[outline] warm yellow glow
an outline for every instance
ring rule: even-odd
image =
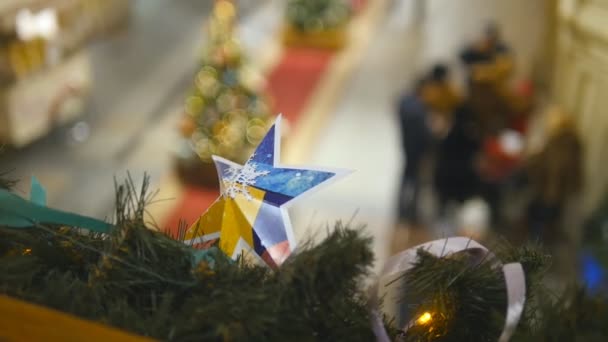
[[[417,324],[422,325],[429,323],[432,319],[432,315],[428,312],[425,312],[416,320]]]
[[[223,0],[217,2],[214,9],[215,13],[216,16],[221,20],[228,20],[233,19],[236,13],[236,9],[235,6],[229,1]]]

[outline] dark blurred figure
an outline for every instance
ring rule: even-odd
[[[524,135],[528,133],[528,125],[533,113],[536,109],[536,96],[534,86],[532,82],[528,80],[525,80],[518,83],[509,101],[511,108],[507,124],[508,128]]]
[[[447,81],[449,69],[443,65],[436,65],[427,76],[418,81],[411,92],[403,97],[400,102],[398,111],[402,136],[402,143],[406,161],[398,200],[399,220],[414,225],[418,224],[418,197],[420,186],[420,169],[423,161],[429,154],[436,132],[440,131],[443,120],[435,116],[434,112],[442,110],[458,97],[451,89]]]
[[[528,80],[518,84],[507,100],[508,110],[504,128],[496,134],[485,136],[483,140],[483,144],[478,166],[481,183],[481,196],[490,207],[492,226],[497,228],[504,223],[501,213],[503,205],[503,197],[507,192],[516,190],[519,178],[517,174],[522,162],[526,134],[530,117],[535,109],[534,87]]]
[[[461,204],[465,201],[480,194],[480,182],[476,167],[476,161],[479,154],[481,142],[478,123],[476,119],[476,108],[474,99],[470,98],[455,107],[452,118],[452,124],[445,138],[438,143],[434,178],[435,188],[437,196],[440,216],[445,216],[447,205],[453,202]]]
[[[573,118],[556,109],[549,117],[547,140],[542,148],[528,159],[526,166],[529,184],[532,191],[532,198],[527,208],[526,219],[529,232],[533,238],[551,242],[556,240],[563,232],[558,224],[564,219],[563,214],[566,207],[581,191],[583,182],[582,160],[584,151]]]
[[[483,82],[492,81],[511,72],[510,54],[510,48],[502,41],[499,28],[496,24],[491,23],[487,26],[482,38],[470,46],[466,47],[462,52],[460,56],[467,69],[470,82]]]
[[[421,161],[426,154],[431,144],[432,136],[428,122],[428,118],[429,112],[428,107],[424,100],[424,90],[427,80],[424,79],[417,81],[412,92],[401,99],[398,112],[402,137],[402,145],[405,155],[405,166],[400,187],[398,200],[399,220],[414,224],[416,224],[418,220],[417,202],[419,189],[419,182],[418,178]]]
[[[490,135],[498,133],[507,124],[509,108],[508,98],[510,92],[507,82],[513,71],[513,61],[510,50],[506,44],[502,41],[498,27],[494,24],[489,24],[481,40],[465,48],[460,57],[466,68],[468,81],[468,89],[469,95],[474,102],[476,119],[479,124],[482,135]]]

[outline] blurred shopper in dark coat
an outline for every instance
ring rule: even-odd
[[[465,48],[460,57],[467,71],[469,97],[475,97],[476,115],[480,130],[482,135],[491,135],[496,134],[505,127],[508,120],[509,106],[506,100],[510,92],[508,81],[513,71],[514,65],[512,55],[509,48],[502,40],[498,27],[494,24],[490,24],[486,29],[484,36],[477,42]]]
[[[475,118],[474,107],[469,100],[456,107],[453,116],[453,123],[446,137],[438,144],[435,171],[435,188],[438,198],[440,215],[445,215],[445,209],[450,202],[462,203],[467,200],[472,198],[480,193],[480,186],[479,177],[476,170],[476,160],[481,146],[478,127]]]
[[[582,161],[583,157],[583,147],[573,118],[558,110],[554,110],[549,116],[548,125],[548,137],[543,147],[529,158],[526,165],[526,169],[532,194],[532,198],[527,209],[527,222],[529,231],[533,238],[547,240],[555,240],[561,233],[559,223],[564,219],[563,214],[570,201],[577,199],[582,189],[583,181]]]
[[[491,23],[487,26],[482,38],[473,44],[465,48],[460,55],[460,59],[467,68],[470,83],[484,82],[490,82],[495,83],[504,79],[510,75],[513,65],[509,47],[502,40],[499,28],[496,24]]]
[[[399,192],[398,208],[400,221],[404,221],[415,224],[418,218],[417,211],[417,203],[419,188],[419,179],[418,179],[421,162],[429,149],[432,141],[432,136],[428,121],[429,109],[427,104],[424,99],[424,94],[428,79],[423,79],[416,83],[412,92],[401,99],[398,112],[402,138],[402,147],[405,154],[405,166],[402,178],[401,186]]]
[[[452,91],[447,81],[448,75],[448,67],[441,65],[435,65],[427,76],[417,82],[412,92],[406,95],[401,99],[398,112],[402,137],[402,146],[405,153],[406,162],[399,194],[399,220],[415,225],[418,223],[418,197],[420,185],[420,171],[423,160],[428,157],[434,141],[434,135],[437,131],[440,122],[433,111],[442,111],[456,96]]]

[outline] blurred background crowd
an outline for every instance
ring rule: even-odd
[[[579,277],[605,289],[608,240],[607,114],[608,60],[608,1],[602,0],[213,0],[1,0],[0,9],[0,171],[22,181],[17,189],[25,194],[29,177],[35,174],[48,189],[50,206],[103,218],[110,215],[114,200],[112,178],[129,172],[138,180],[147,171],[159,192],[158,202],[150,205],[150,221],[161,229],[176,227],[178,218],[193,221],[217,194],[217,178],[210,156],[217,155],[243,163],[281,112],[285,121],[283,159],[286,163],[353,169],[356,173],[291,209],[296,235],[302,238],[323,234],[326,224],[339,219],[366,224],[380,262],[392,253],[439,236],[466,235],[485,242],[506,239],[516,244],[532,241],[544,244],[553,252],[555,273],[560,277]]]
[[[574,118],[560,108],[544,104],[536,98],[533,81],[527,78],[511,82],[515,67],[513,57],[514,52],[502,38],[498,27],[492,23],[487,25],[477,40],[464,47],[458,57],[465,74],[464,89],[460,90],[451,82],[449,66],[437,64],[419,78],[403,97],[398,107],[405,164],[399,194],[399,220],[408,239],[416,233],[423,240],[428,239],[431,230],[483,239],[494,233],[520,243],[526,240],[541,241],[549,245],[559,242],[571,244],[578,240],[581,226],[579,205],[583,179],[582,163],[583,149]],[[421,195],[427,188],[436,209],[424,212]],[[531,138],[540,128],[536,121],[542,117],[546,132],[540,143],[534,144]]]

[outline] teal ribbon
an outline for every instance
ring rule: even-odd
[[[210,248],[202,250],[196,249],[192,250],[192,264],[195,268],[201,261],[205,261],[211,269],[215,269],[216,260],[221,259],[230,263],[235,263],[232,259],[227,257],[225,253],[218,248],[214,246],[210,247]]]
[[[192,265],[197,266],[201,261],[205,261],[212,268],[214,268],[216,259],[219,255],[220,257],[223,253],[216,247],[210,247],[209,249],[201,250],[192,250]]]
[[[30,200],[24,199],[4,189],[0,189],[0,225],[13,228],[27,228],[40,223],[63,225],[82,228],[93,231],[103,233],[107,233],[111,230],[112,225],[103,221],[88,217],[53,209],[46,207],[46,192],[36,178],[32,176],[32,184],[30,192]]]
[[[46,206],[47,196],[46,191],[35,176],[32,176],[31,178],[30,201],[38,205],[42,206]]]

